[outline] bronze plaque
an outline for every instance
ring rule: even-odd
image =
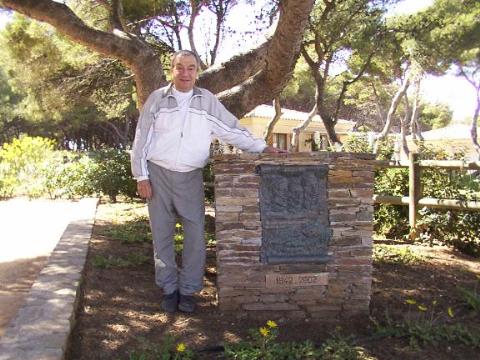
[[[301,274],[266,274],[266,288],[274,288],[297,287],[304,287],[324,285],[324,286],[328,284],[328,273],[305,273]]]
[[[262,228],[262,238],[261,261],[269,264],[288,263],[323,262],[328,261],[327,248],[331,233],[328,217],[327,186],[328,165],[279,165],[261,164],[257,169],[261,177],[260,190],[260,209]]]

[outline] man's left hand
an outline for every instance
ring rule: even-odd
[[[287,150],[279,149],[275,147],[271,146],[267,146],[263,151],[263,153],[288,153],[288,151]]]

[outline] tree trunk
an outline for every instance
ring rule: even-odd
[[[375,137],[374,153],[378,152],[379,141],[384,139],[388,134],[393,123],[394,115],[399,104],[402,98],[406,92],[410,84],[409,74],[407,72],[404,82],[393,98],[387,116],[383,130]]]
[[[272,145],[272,141],[269,141],[272,135],[273,130],[278,121],[282,115],[281,106],[279,97],[277,97],[273,100],[273,104],[275,111],[275,113],[273,117],[268,124],[263,137],[266,142],[270,145]]]
[[[477,103],[476,108],[472,120],[470,132],[471,136],[472,144],[478,155],[478,159],[480,159],[480,146],[478,140],[477,128],[479,113],[480,115],[480,82],[478,82],[478,77],[476,81],[476,75],[480,70],[480,64],[477,63],[472,73],[469,77],[465,71],[464,67],[461,65],[459,66],[460,70],[460,74],[474,87],[476,91],[476,95]]]
[[[407,97],[406,94],[404,96],[406,107],[405,113],[403,118],[400,118],[400,127],[401,143],[401,147],[406,156],[409,156],[410,151],[409,150],[406,137],[407,135],[407,124],[410,117],[410,113],[411,113],[409,102]]]
[[[410,124],[410,132],[413,141],[417,140],[417,136],[419,140],[423,140],[423,137],[421,133],[421,129],[420,125],[418,121],[419,113],[419,107],[420,95],[419,97],[421,80],[420,78],[415,81],[415,90],[412,109]],[[408,104],[408,99],[407,102]]]
[[[478,154],[478,158],[480,161],[480,146],[478,140],[477,128],[479,113],[480,115],[480,87],[478,88],[477,89],[477,104],[472,120],[470,134],[471,132],[471,137],[473,145]]]
[[[290,151],[295,152],[299,152],[299,139],[300,133],[306,129],[317,113],[318,108],[316,103],[309,113],[306,119],[297,127],[296,127],[292,130],[292,134],[291,145]]]
[[[330,116],[327,115],[323,116],[320,113],[320,117],[321,117],[326,130],[327,136],[329,143],[330,146],[336,150],[340,149],[342,145],[342,143],[338,137],[335,130],[336,121]]]

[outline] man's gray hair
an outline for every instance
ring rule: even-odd
[[[178,58],[176,57],[185,56],[193,56],[195,59],[197,66],[197,68],[200,68],[200,60],[197,54],[194,52],[190,50],[179,50],[174,53],[171,58],[171,64],[172,68],[173,68],[175,60]]]

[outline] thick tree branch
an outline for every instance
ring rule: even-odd
[[[267,41],[260,46],[246,53],[235,56],[226,62],[212,66],[202,73],[200,75],[197,84],[202,87],[209,89],[212,93],[218,93],[228,89],[245,81],[253,76],[265,67],[265,58],[269,47],[271,43]]]
[[[252,109],[257,105],[270,100],[278,95],[282,90],[290,78],[299,55],[300,49],[305,27],[307,23],[309,14],[314,4],[314,0],[295,1],[293,0],[282,0],[279,5],[280,13],[278,24],[275,32],[271,40],[271,45],[268,50],[265,60],[265,68],[252,78],[241,85],[230,90],[219,94],[220,99],[224,102],[225,106],[231,110],[235,115],[240,117]]]
[[[164,72],[160,61],[150,46],[131,34],[120,31],[109,33],[97,30],[87,26],[67,5],[51,0],[1,0],[4,6],[37,20],[48,23],[73,40],[108,57],[112,57],[120,60],[133,70],[136,76],[136,80],[139,104],[143,104],[150,93],[164,82]]]

